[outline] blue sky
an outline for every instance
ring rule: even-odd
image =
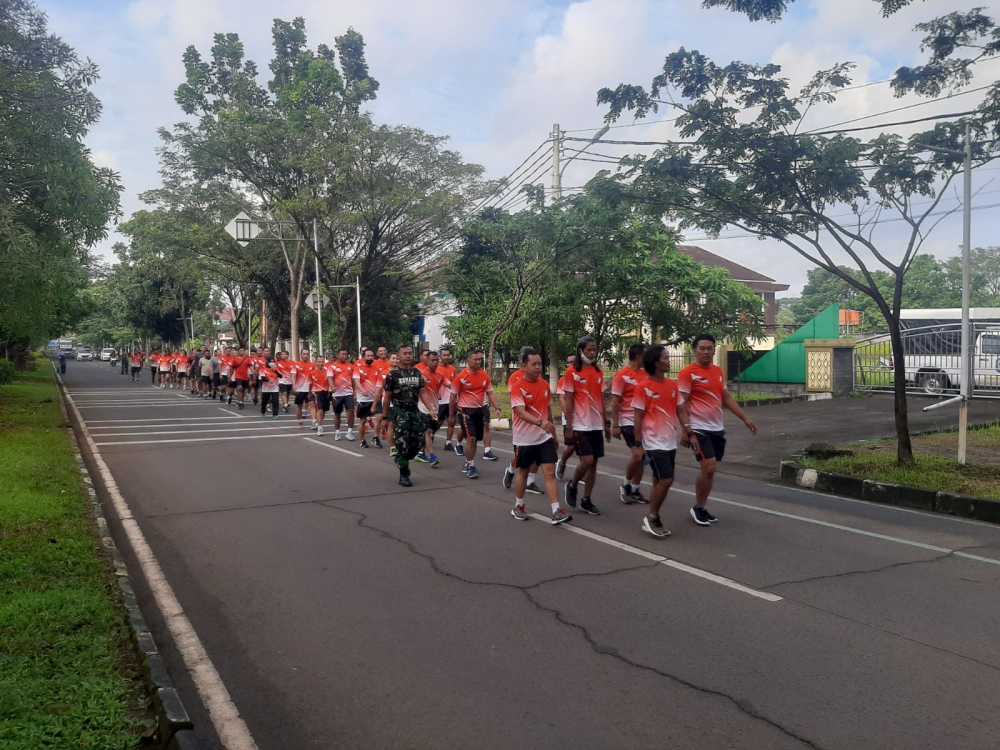
[[[410,0],[288,0],[278,3],[255,0],[146,0],[114,1],[36,0],[50,17],[50,29],[100,65],[103,76],[95,88],[104,105],[104,117],[87,139],[98,161],[120,171],[125,184],[124,207],[127,213],[142,207],[138,194],[157,185],[156,129],[181,118],[172,93],[182,79],[181,53],[191,43],[207,53],[214,32],[238,32],[261,70],[268,70],[271,19],[304,16],[311,45],[330,41],[350,25],[365,36],[371,72],[382,84],[372,112],[385,123],[414,125],[451,138],[452,146],[497,178],[509,172],[546,137],[555,121],[565,129],[598,128],[603,114],[594,101],[597,88],[625,81],[647,84],[667,53],[681,46],[700,49],[714,59],[780,63],[796,85],[803,83],[816,69],[844,59],[858,63],[857,82],[884,79],[900,65],[919,61],[915,21],[960,7],[952,0],[927,0],[886,22],[872,0],[797,0],[789,17],[779,24],[755,24],[725,11],[701,9],[699,0],[533,0]],[[792,285],[792,294],[804,283],[809,264],[775,243],[739,239],[698,241],[703,246]],[[853,92],[815,116],[816,127],[910,103],[893,99],[884,85]],[[939,255],[954,255],[961,238],[961,220],[957,217],[943,221],[925,248]],[[998,210],[974,213],[974,245],[1000,244]],[[618,137],[653,140],[674,135],[669,123],[613,131]],[[976,187],[984,190],[974,204],[1000,202],[993,170],[976,176]],[[577,161],[568,168],[564,185],[579,185],[601,166]],[[888,248],[900,243],[903,236],[899,222],[877,230]],[[997,77],[999,63],[982,70],[980,83]],[[921,114],[947,110],[953,101],[918,109]],[[968,4],[984,5],[1000,16],[1000,0]],[[627,149],[602,146],[603,153],[622,154]],[[958,100],[971,105],[975,97]]]

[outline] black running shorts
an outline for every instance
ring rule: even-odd
[[[279,383],[279,393],[291,393],[292,384],[288,383]]]
[[[523,446],[516,446],[515,468],[524,469],[528,469],[534,465],[555,464],[557,460],[556,443],[551,438],[543,443],[535,445]]]
[[[715,431],[693,430],[698,442],[699,450],[695,451],[695,458],[700,461],[702,458],[709,459],[722,460],[725,452],[726,444],[726,437],[724,431]]]
[[[307,391],[296,391],[295,398],[294,402],[296,406],[300,406],[307,403],[311,394]]]
[[[650,450],[646,451],[646,456],[652,471],[653,476],[656,481],[668,480],[672,480],[674,476],[676,449],[672,450]]]
[[[212,384],[212,377],[207,375],[202,375],[200,378],[201,383],[208,385]]]
[[[603,430],[592,430],[588,431],[574,431],[574,444],[577,455],[582,457],[587,456],[592,456],[597,459],[601,458],[605,455],[604,434]]]
[[[635,436],[635,427],[631,425],[624,426],[624,425],[619,428],[624,441],[629,448],[641,447]]]
[[[447,422],[450,416],[450,403],[439,403],[438,408],[437,417],[437,421],[441,424]]]
[[[325,413],[330,410],[331,402],[331,395],[329,391],[313,391],[313,394],[318,410]]]
[[[461,410],[464,416],[465,424],[465,429],[478,441],[483,440],[485,429],[485,424],[489,417],[488,407],[478,407],[474,408],[464,408]]]
[[[367,419],[373,415],[374,402],[370,401],[359,401],[357,405],[357,417],[360,419]]]
[[[354,399],[352,395],[346,395],[344,396],[338,396],[334,398],[334,413],[339,416],[346,410],[349,411],[353,410],[354,406]]]

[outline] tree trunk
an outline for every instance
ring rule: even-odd
[[[913,465],[914,461],[908,421],[905,362],[905,351],[898,319],[894,316],[887,316],[890,332],[890,337],[894,369],[894,414],[897,439],[897,463],[906,466]]]
[[[557,339],[553,336],[550,341],[548,347],[548,378],[550,390],[554,395],[558,387],[560,358],[558,350]]]

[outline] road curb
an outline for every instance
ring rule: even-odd
[[[155,718],[156,726],[150,736],[143,737],[141,746],[163,750],[198,750],[201,746],[193,731],[193,724],[170,676],[136,598],[129,570],[113,537],[91,474],[84,457],[77,423],[70,416],[66,401],[65,386],[59,374],[54,371],[60,397],[59,403],[63,418],[73,438],[73,451],[88,496],[90,516],[94,521],[100,541],[111,563],[118,590],[117,598],[123,609],[123,615],[128,624],[132,645],[141,661],[146,684],[147,700]]]
[[[793,460],[783,460],[780,464],[780,479],[783,483],[827,493],[900,507],[928,511],[1000,524],[1000,501],[941,491],[935,491],[832,473],[806,467]]]

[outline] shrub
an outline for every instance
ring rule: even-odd
[[[15,373],[15,366],[13,362],[7,359],[0,359],[0,385],[6,384],[12,381]]]

